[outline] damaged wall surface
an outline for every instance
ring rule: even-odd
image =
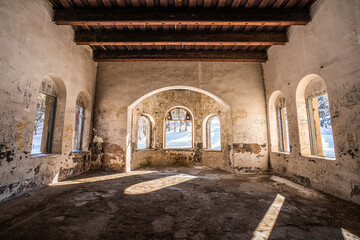
[[[186,89],[193,90],[217,97],[231,108],[231,118],[232,144],[227,145],[230,156],[226,161],[230,163],[229,169],[235,172],[242,171],[263,171],[268,169],[265,102],[261,65],[256,63],[230,63],[176,62],[125,62],[123,63],[100,63],[98,68],[96,97],[94,115],[95,139],[92,162],[92,168],[123,170],[130,170],[130,161],[126,164],[126,159],[130,160],[132,151],[131,122],[133,104],[143,99],[164,90],[179,89]],[[193,108],[197,103],[192,103],[188,108]],[[196,144],[203,144],[199,140]],[[154,101],[154,105],[160,103]],[[233,155],[233,161],[229,160]],[[196,137],[200,139],[202,135]]]
[[[231,113],[230,109],[209,96],[195,91],[185,90],[168,90],[153,95],[143,100],[134,107],[132,125],[132,145],[131,170],[145,165],[150,166],[200,165],[223,169],[229,171],[231,165],[232,157],[230,152],[232,143],[232,132]],[[164,149],[163,139],[164,133],[164,120],[166,112],[170,109],[177,106],[182,106],[188,108],[193,116],[193,149]],[[221,151],[217,150],[203,149],[203,123],[206,117],[214,114],[219,117],[221,128]],[[154,126],[152,131],[154,132],[154,146],[150,149],[139,150],[136,146],[138,135],[138,126],[139,118],[145,115],[150,115],[154,120]]]
[[[289,43],[285,46],[272,47],[268,52],[269,60],[264,66],[264,74],[267,104],[273,92],[280,91],[284,94],[288,115],[290,142],[291,150],[290,154],[279,153],[274,151],[270,153],[270,162],[273,172],[290,177],[320,190],[353,202],[360,203],[360,134],[360,25],[360,2],[356,0],[341,1],[333,0],[320,0],[312,8],[312,21],[306,26],[297,26],[292,28],[289,35]],[[329,99],[336,158],[332,160],[326,158],[311,156],[304,156],[300,149],[298,119],[303,116],[297,116],[299,107],[296,102],[296,90],[301,80],[310,74],[315,74],[321,77],[325,82]],[[269,125],[269,129],[275,126]]]
[[[0,100],[1,104],[0,113],[0,201],[23,193],[60,179],[80,173],[89,168],[90,162],[88,154],[72,154],[72,146],[76,99],[80,92],[85,93],[92,103],[94,97],[96,73],[96,65],[91,58],[90,48],[77,46],[73,42],[73,29],[68,26],[57,26],[52,22],[53,10],[47,2],[42,0],[25,1],[17,0],[6,0],[0,2],[0,13],[1,17],[0,26],[0,42],[2,49],[0,56],[1,79],[0,84]],[[38,95],[41,85],[46,79],[62,85],[65,95],[58,104],[64,107],[57,112],[56,116],[63,115],[63,120],[55,122],[55,133],[53,146],[57,154],[31,156],[32,142]],[[90,128],[84,131],[89,135]],[[86,117],[91,120],[91,113]]]
[[[292,27],[289,32],[289,43],[284,46],[273,46],[268,51],[269,61],[263,65],[259,63],[219,62],[133,62],[93,63],[90,47],[79,46],[74,43],[74,30],[69,26],[57,26],[52,22],[53,10],[45,0],[24,1],[18,0],[2,0],[0,4],[0,43],[2,47],[0,54],[1,79],[0,84],[0,201],[5,200],[59,180],[93,169],[113,170],[122,172],[146,166],[204,165],[237,173],[269,170],[338,197],[360,204],[360,25],[360,2],[356,0],[339,1],[335,0],[318,0],[311,10],[312,20],[308,25]],[[305,98],[299,102],[299,89],[307,96],[315,96],[319,93],[328,93],[336,158],[331,158],[311,155],[310,143]],[[174,106],[184,106],[193,113],[193,149],[164,149],[164,117],[166,112]],[[51,153],[31,155],[34,126],[39,92],[57,97]],[[205,149],[203,121],[212,114],[218,115],[221,125],[221,152]],[[137,131],[139,119],[141,115],[151,115],[154,120],[154,143],[151,149],[137,150]],[[280,135],[275,126],[278,122],[275,106],[286,107],[290,148],[283,152],[278,152]],[[77,110],[80,104],[86,118],[81,121],[77,117],[81,113]],[[83,132],[84,140],[73,139],[79,132]],[[271,96],[280,98],[280,103],[271,103]],[[41,137],[42,144],[47,143],[47,137]],[[84,129],[79,128],[79,122],[84,122]],[[73,152],[75,146],[83,151]],[[316,144],[322,144],[318,137]]]

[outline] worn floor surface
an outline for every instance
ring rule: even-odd
[[[269,175],[257,174],[235,175],[203,167],[198,168],[158,169],[147,169],[126,173],[90,172],[69,180],[61,182],[34,192],[27,196],[20,197],[0,204],[0,239],[170,239],[320,239],[359,239],[360,233],[360,207],[297,185],[284,179]]]

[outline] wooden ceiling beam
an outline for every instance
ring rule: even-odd
[[[254,46],[263,45],[284,45],[288,40],[286,32],[208,32],[155,32],[148,31],[138,32],[121,31],[103,32],[75,32],[75,42],[79,45],[150,45],[154,46],[159,45],[256,45]]]
[[[128,51],[114,50],[94,50],[93,57],[94,61],[101,62],[145,61],[206,61],[229,62],[264,62],[267,60],[267,56],[266,52],[246,51],[213,51],[185,50],[139,50]]]
[[[257,9],[219,8],[188,8],[190,9],[176,8],[135,8],[131,9],[55,9],[54,22],[59,25],[150,25],[253,25],[276,26],[281,25],[285,26],[296,25],[306,25],[310,20],[310,15],[309,10],[301,9],[265,9],[261,8]]]

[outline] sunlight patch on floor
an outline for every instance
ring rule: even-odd
[[[344,240],[360,240],[360,237],[357,236],[348,231],[348,230],[341,228],[341,230]]]
[[[179,175],[169,176],[165,177],[156,179],[135,184],[125,189],[123,193],[133,195],[147,193],[159,190],[168,187],[172,186],[192,180],[198,178],[198,177],[185,174],[177,174]]]
[[[271,205],[261,221],[258,225],[253,234],[253,236],[252,240],[265,240],[269,239],[269,237],[275,224],[281,209],[284,203],[285,199],[285,197],[279,194],[278,193],[275,199]]]

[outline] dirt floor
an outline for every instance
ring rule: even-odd
[[[0,204],[0,239],[170,239],[327,239],[359,239],[360,233],[360,206],[352,204],[298,185],[279,177],[261,174],[236,175],[204,167],[184,168],[143,169],[129,173],[89,172],[78,177],[54,184],[29,194]]]

